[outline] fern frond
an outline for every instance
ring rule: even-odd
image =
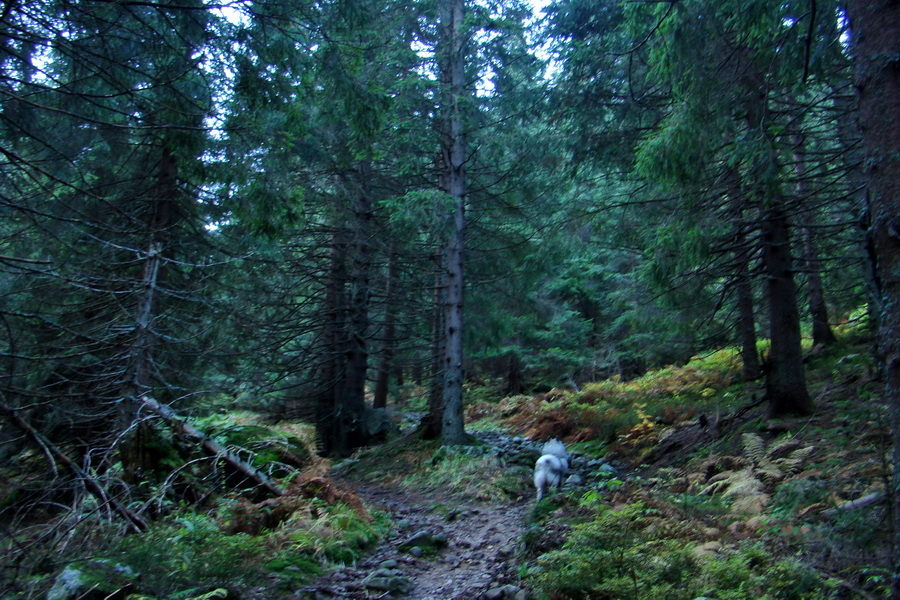
[[[759,435],[750,433],[744,433],[741,437],[742,444],[744,453],[752,462],[757,463],[765,456],[765,443]]]
[[[793,460],[798,460],[805,463],[816,450],[816,446],[807,446],[794,450],[788,457]]]
[[[777,461],[780,468],[788,475],[794,475],[798,473],[802,470],[804,461],[791,458],[784,458]]]
[[[797,449],[801,447],[801,442],[791,437],[782,437],[771,444],[765,456],[771,460],[783,458],[789,455]]]
[[[781,462],[772,462],[768,460],[764,460],[757,466],[756,473],[759,478],[768,485],[772,486],[787,477],[781,468]]]

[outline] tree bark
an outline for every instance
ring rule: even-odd
[[[324,323],[322,337],[322,355],[318,373],[318,395],[316,422],[319,451],[326,456],[342,451],[345,441],[341,424],[341,411],[338,399],[341,394],[340,386],[343,379],[347,357],[344,351],[344,338],[346,326],[346,294],[345,290],[347,279],[346,266],[347,246],[346,231],[339,226],[332,233],[330,242],[328,278],[325,287],[325,300],[322,312]]]
[[[449,84],[447,124],[442,149],[443,162],[447,173],[447,191],[455,201],[450,236],[446,243],[445,281],[446,285],[444,319],[445,351],[443,360],[444,384],[442,428],[442,444],[447,445],[459,445],[465,442],[463,411],[463,303],[464,281],[463,276],[465,217],[465,145],[462,117],[462,104],[465,92],[465,67],[464,0],[445,0],[442,4],[441,24],[446,55],[444,59],[445,82]]]
[[[429,409],[427,414],[423,417],[420,428],[422,437],[426,439],[437,439],[441,434],[443,411],[443,404],[445,380],[443,374],[442,361],[445,346],[444,309],[443,257],[439,256],[435,259],[438,264],[435,273],[435,282],[432,321],[431,378],[429,389]]]
[[[522,364],[521,359],[518,354],[514,352],[510,352],[506,358],[507,367],[506,371],[507,379],[507,383],[505,391],[508,395],[514,395],[521,394],[524,390],[524,385],[522,375]]]
[[[861,136],[857,119],[858,109],[858,100],[852,93],[835,94],[835,109],[839,111],[837,132],[839,141],[842,147],[842,160],[845,168],[852,213],[856,219],[859,230],[859,254],[863,269],[863,278],[866,288],[869,318],[871,331],[878,332],[882,297],[881,288],[877,275],[875,253],[869,233],[871,224],[868,194],[865,174],[863,170],[864,162],[863,150],[860,142]]]
[[[317,419],[320,451],[327,456],[346,456],[355,448],[365,445],[369,439],[366,427],[366,404],[365,400],[368,366],[368,348],[370,296],[370,274],[373,228],[373,216],[370,184],[371,176],[369,163],[361,159],[352,171],[341,173],[337,178],[338,187],[350,200],[348,226],[338,222],[332,235],[330,267],[325,296],[324,358],[320,370],[322,386]]]
[[[813,345],[826,345],[834,343],[836,339],[831,327],[827,307],[824,296],[824,288],[822,283],[819,254],[812,227],[803,227],[803,239],[804,257],[806,266],[809,306],[809,310],[812,322]]]
[[[742,374],[745,381],[754,381],[763,374],[758,352],[753,290],[751,275],[751,264],[752,252],[748,242],[746,233],[747,227],[744,217],[744,211],[749,200],[741,185],[740,174],[734,169],[729,169],[725,176],[729,197],[729,213],[734,232],[734,281],[738,318],[737,329],[741,344]]]
[[[765,141],[764,151],[768,156],[760,156],[754,172],[752,184],[760,203],[760,236],[762,264],[765,276],[769,315],[770,355],[764,369],[770,417],[787,415],[810,415],[815,409],[806,387],[804,366],[802,354],[800,321],[793,264],[789,221],[785,199],[781,190],[782,182],[777,175],[778,151],[770,124],[776,121],[769,109],[763,75],[752,68],[743,78],[747,88],[745,106],[749,131]]]
[[[813,414],[814,407],[806,387],[801,344],[801,336],[796,289],[793,276],[788,220],[780,201],[776,200],[769,209],[764,211],[761,222],[761,232],[763,248],[763,262],[767,279],[767,292],[769,301],[770,347],[769,363],[766,368],[766,382],[770,416],[776,417],[790,414],[803,415]]]
[[[353,449],[367,444],[369,440],[365,417],[366,407],[365,399],[368,367],[368,351],[370,295],[370,274],[373,228],[373,218],[370,183],[371,179],[370,164],[366,161],[360,161],[352,175],[354,180],[349,186],[353,197],[353,213],[351,262],[348,331],[346,336],[347,358],[343,380],[339,385],[338,409],[342,417],[343,446],[339,449],[341,455],[349,454]]]
[[[398,258],[393,248],[389,253],[385,292],[385,311],[382,338],[382,350],[377,372],[376,385],[373,400],[373,408],[386,408],[395,348],[396,308],[396,294],[398,270]]]
[[[741,354],[743,365],[742,374],[745,381],[753,381],[759,378],[762,374],[757,347],[757,341],[752,284],[748,272],[748,264],[745,255],[738,258],[743,261],[739,266],[735,284],[738,309],[738,325],[741,342]]]
[[[133,481],[143,462],[142,426],[132,427],[138,406],[134,400],[149,391],[155,341],[154,324],[159,281],[168,229],[174,209],[173,205],[177,200],[178,167],[177,162],[168,143],[164,143],[161,154],[157,184],[147,227],[147,244],[145,252],[140,294],[135,312],[134,336],[128,359],[127,381],[118,406],[118,431],[127,433],[120,442],[118,454],[123,466],[125,481]]]
[[[870,235],[877,262],[877,273],[881,294],[881,311],[878,335],[879,349],[885,364],[886,390],[892,430],[893,462],[892,482],[889,491],[893,536],[891,599],[900,600],[900,4],[894,0],[851,0],[846,4],[851,27],[851,44],[855,67],[855,82],[859,105],[859,121],[865,152],[865,175],[868,187],[871,219]]]

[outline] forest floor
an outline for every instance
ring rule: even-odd
[[[740,381],[733,352],[717,352],[625,382],[611,380],[587,384],[581,389],[508,397],[495,382],[474,382],[467,392],[466,429],[473,437],[471,445],[448,448],[408,431],[335,463],[310,454],[301,471],[285,481],[287,495],[266,499],[227,494],[195,509],[171,504],[149,532],[129,536],[110,536],[104,519],[29,521],[3,550],[16,549],[20,570],[0,584],[0,600],[43,599],[71,564],[115,562],[139,577],[116,585],[111,592],[133,589],[132,599],[324,600],[394,598],[413,600],[509,600],[599,597],[614,599],[681,600],[709,597],[721,600],[827,600],[886,597],[888,577],[886,482],[891,469],[882,382],[875,376],[865,337],[822,352],[809,350],[808,383],[817,408],[814,416],[768,419],[761,383]],[[255,448],[261,456],[271,440],[306,440],[310,427],[290,421],[272,423],[265,414],[229,410],[197,421],[228,446]],[[538,504],[531,479],[541,442],[558,436],[570,450],[570,479]],[[396,404],[398,427],[417,422],[421,393]],[[21,468],[16,483],[22,487],[44,471]],[[42,457],[32,452],[19,455],[20,467],[31,465]],[[290,452],[274,453],[278,461],[301,452],[291,441]],[[89,496],[72,515],[88,514]],[[185,476],[185,482],[201,489],[203,481]],[[42,545],[29,543],[42,536],[50,541]],[[41,489],[39,478],[28,489]]]
[[[618,384],[619,401],[606,399],[606,387],[586,388],[577,397],[581,404],[541,395],[470,404],[467,417],[480,439],[474,456],[444,455],[437,445],[405,439],[363,452],[331,475],[352,486],[367,506],[390,514],[394,530],[356,564],[340,568],[308,583],[297,596],[311,600],[401,597],[416,600],[564,598],[606,589],[604,597],[689,598],[704,596],[731,598],[873,598],[882,594],[885,562],[883,497],[887,433],[877,399],[881,394],[860,354],[845,350],[811,359],[810,387],[818,406],[815,416],[770,421],[758,387],[741,384],[721,387],[715,402],[732,402],[726,409],[700,413],[701,400],[652,406],[653,396],[670,397],[696,386],[698,397],[707,396],[715,370],[685,368],[642,382],[631,391]],[[575,479],[538,505],[530,482],[537,444],[558,432],[573,452]],[[631,404],[633,390],[655,418],[640,410],[632,425],[617,423],[614,443],[603,443],[604,457],[579,439],[596,439],[619,413],[607,407],[614,401]],[[684,560],[680,576],[657,568]],[[641,587],[643,596],[629,596],[631,586]],[[678,593],[670,585],[683,576]],[[603,545],[618,557],[610,562]],[[624,584],[608,573],[622,572]],[[584,572],[577,564],[593,565]]]
[[[521,546],[525,528],[525,512],[528,506],[524,500],[502,503],[461,501],[451,494],[437,490],[422,493],[392,487],[361,484],[354,487],[368,507],[388,512],[397,526],[393,534],[380,542],[376,548],[356,564],[333,571],[301,590],[300,597],[315,600],[342,598],[377,598],[397,593],[411,600],[443,599],[447,600],[479,598],[490,591],[496,598],[511,596],[520,589],[513,585],[516,579],[514,558]]]

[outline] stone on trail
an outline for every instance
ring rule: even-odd
[[[380,568],[375,571],[364,578],[362,582],[364,587],[381,591],[390,592],[398,592],[402,594],[408,593],[413,587],[409,579],[403,575],[400,570],[388,568]]]
[[[414,547],[419,547],[423,549],[431,548],[436,549],[448,546],[448,540],[442,533],[432,530],[421,530],[408,538],[398,546],[401,551],[409,550]]]

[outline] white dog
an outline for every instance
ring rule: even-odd
[[[543,445],[542,455],[536,462],[534,474],[534,483],[537,490],[537,500],[540,501],[549,487],[555,485],[560,489],[568,470],[568,454],[563,444],[558,439],[554,438]]]

